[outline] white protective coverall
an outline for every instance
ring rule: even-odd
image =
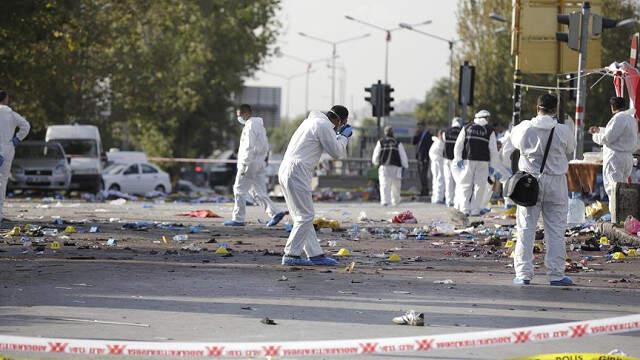
[[[269,217],[272,217],[280,211],[269,197],[267,193],[266,162],[266,158],[268,154],[269,148],[268,140],[263,123],[263,119],[258,117],[252,117],[246,121],[242,131],[238,153],[237,173],[233,189],[234,191],[235,204],[232,216],[232,220],[239,222],[245,222],[247,196],[251,196],[266,212]]]
[[[541,213],[543,218],[544,236],[546,250],[545,263],[550,281],[560,280],[564,277],[566,253],[565,244],[565,233],[567,225],[568,197],[568,192],[566,175],[568,170],[568,155],[572,154],[576,145],[573,133],[573,128],[565,124],[558,124],[554,118],[548,115],[539,115],[531,120],[523,121],[512,129],[511,138],[514,147],[520,151],[519,169],[538,177],[540,191],[537,205],[530,207],[517,206],[517,240],[515,249],[514,266],[517,278],[531,280],[534,274],[533,251],[536,229]],[[550,132],[555,126],[554,135],[543,174],[539,175],[545,148]]]
[[[327,153],[334,158],[345,158],[348,139],[344,136],[335,134],[334,126],[324,113],[316,111],[312,111],[295,132],[290,140],[279,170],[279,181],[283,189],[285,200],[294,223],[284,251],[285,255],[292,256],[300,256],[303,251],[310,257],[322,255],[323,251],[319,244],[313,224],[315,214],[313,204],[311,184],[313,174],[323,152]]]
[[[402,144],[398,142],[398,150],[400,157],[401,167],[393,165],[380,165],[379,160],[381,149],[380,141],[378,141],[374,149],[372,157],[372,162],[375,166],[379,166],[378,173],[380,188],[380,203],[385,206],[390,204],[394,206],[400,203],[401,196],[402,172],[403,168],[408,168],[408,158],[405,150]]]
[[[10,175],[12,162],[15,154],[15,147],[11,140],[15,135],[21,142],[29,134],[30,128],[30,124],[22,116],[15,112],[9,107],[4,105],[0,105],[0,154],[4,158],[4,162],[0,169],[0,222],[3,217],[3,204],[5,199],[7,186]],[[15,129],[19,129],[17,133]]]
[[[600,128],[600,132],[593,135],[593,141],[603,147],[603,178],[605,190],[609,198],[609,204],[612,205],[612,200],[615,195],[615,183],[627,183],[633,169],[633,154],[638,146],[638,125],[636,119],[631,115],[626,112],[616,112],[605,128]]]
[[[489,166],[491,166],[497,171],[504,175],[506,171],[500,162],[495,131],[490,136],[488,145],[489,147],[490,161],[486,161],[464,160],[464,167],[456,185],[456,194],[459,210],[464,213],[473,216],[477,216],[484,207],[483,201],[486,199],[486,193],[488,188],[487,181],[489,174]],[[454,152],[454,166],[463,159],[463,155],[466,137],[465,128],[462,129],[456,141]],[[474,123],[485,127],[488,123],[487,118],[475,118]]]
[[[432,137],[433,143],[429,151],[430,164],[430,168],[432,176],[432,196],[431,203],[443,203],[445,200],[445,187],[444,164],[444,158],[445,142],[437,136]]]
[[[511,141],[511,131],[507,130],[501,139],[499,139],[502,145],[500,152],[500,160],[505,169],[509,170],[506,174],[502,174],[501,181],[504,193],[505,184],[508,178],[512,175],[512,171],[511,164],[512,164],[511,157],[515,149]],[[512,200],[505,195],[504,194],[505,207],[511,206],[515,206]]]
[[[445,201],[448,206],[453,206],[457,209],[459,209],[459,206],[457,206],[455,201],[456,187],[456,181],[454,175],[456,171],[454,168],[455,166],[455,162],[446,158],[443,160],[445,191]],[[462,122],[460,118],[455,118],[452,122],[452,127],[462,128]],[[446,135],[443,134],[443,140],[446,141]]]

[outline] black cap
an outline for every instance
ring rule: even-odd
[[[2,90],[0,90],[0,102],[3,101],[4,101],[7,96],[8,95],[6,91]]]
[[[331,108],[331,111],[337,115],[340,119],[344,121],[348,120],[349,112],[347,108],[341,105],[336,105]]]

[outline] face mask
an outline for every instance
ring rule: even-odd
[[[237,120],[240,124],[244,126],[246,122],[246,121],[243,117],[239,116],[238,115]]]

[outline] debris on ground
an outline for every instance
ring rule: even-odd
[[[424,326],[424,313],[419,313],[414,310],[410,310],[401,316],[395,317],[392,319],[393,323],[400,325],[419,326]]]
[[[391,220],[392,223],[399,224],[416,224],[417,220],[411,211],[407,210],[407,211],[402,212],[399,214],[394,216]]]
[[[277,323],[273,320],[267,317],[264,318],[260,320],[261,323],[267,325],[277,325]]]
[[[624,224],[624,228],[628,235],[640,236],[640,220],[639,220],[634,217],[630,215],[629,215],[625,221]]]
[[[450,279],[447,279],[443,280],[437,280],[432,283],[437,284],[445,284],[452,285],[456,283],[452,280]]]
[[[183,213],[177,214],[177,216],[183,216],[197,218],[221,218],[221,216],[217,214],[210,210],[206,210],[202,209],[204,210],[196,210]]]
[[[316,230],[325,229],[329,229],[333,231],[336,231],[340,229],[340,224],[337,220],[329,219],[322,217],[316,217],[313,222],[314,227]]]

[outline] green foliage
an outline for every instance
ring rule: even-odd
[[[488,15],[494,11],[510,17],[512,0],[459,0],[457,14],[457,38],[462,39],[456,44],[455,51],[454,69],[458,69],[459,65],[466,60],[476,67],[474,106],[468,111],[468,119],[479,109],[488,109],[492,114],[492,120],[494,124],[506,126],[511,121],[512,115],[513,74],[514,68],[510,50],[510,32],[495,33],[498,29],[508,25],[491,20]],[[601,77],[594,75],[588,77],[587,104],[585,118],[587,125],[605,123],[611,116],[607,101],[614,93],[611,78],[605,78],[592,88],[591,87]],[[630,28],[619,28],[605,30],[602,36],[602,65],[606,66],[615,61],[624,61],[628,59],[631,34],[638,31],[638,26]],[[428,90],[424,102],[416,109],[416,116],[429,122],[438,123],[447,118],[446,79],[441,79]],[[604,16],[619,19],[637,16],[640,9],[640,3],[633,0],[604,0],[602,7]],[[522,119],[526,119],[535,115],[535,99],[546,90],[523,89]],[[523,83],[556,87],[556,77],[552,75],[538,75],[524,74]],[[575,104],[569,101],[565,106],[565,110],[572,118]],[[456,97],[458,85],[456,78],[454,86]],[[456,114],[461,115],[459,106]]]
[[[441,78],[427,91],[424,102],[419,105],[416,109],[416,118],[420,121],[425,121],[429,128],[444,128],[450,125],[450,121],[448,118],[448,96],[449,82],[448,78]]]
[[[107,146],[133,147],[157,155],[192,156],[208,155],[215,147],[228,145],[229,135],[236,134],[237,128],[228,126],[228,111],[233,93],[242,87],[242,78],[254,72],[271,52],[279,29],[275,14],[279,7],[279,0],[58,0],[5,0],[0,5],[0,77],[0,86],[13,94],[13,106],[31,121],[37,134],[42,133],[48,124],[75,122],[99,124]]]
[[[277,153],[284,153],[291,137],[296,130],[305,119],[305,116],[299,116],[289,121],[282,122],[280,126],[271,130],[269,136],[269,140],[272,152]]]

